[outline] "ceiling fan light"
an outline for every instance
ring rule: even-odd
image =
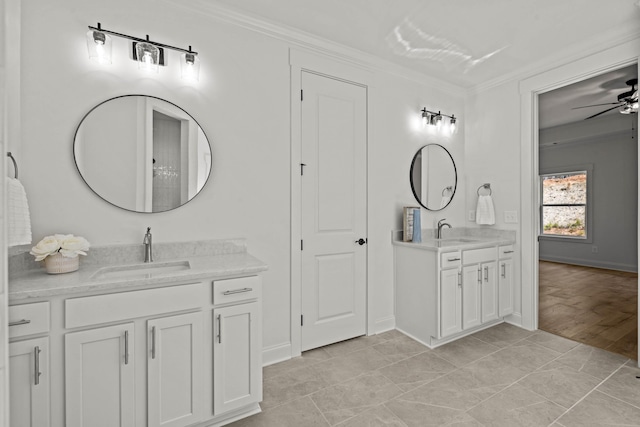
[[[632,114],[636,112],[630,104],[628,104],[626,105],[620,109],[620,113],[625,114]]]

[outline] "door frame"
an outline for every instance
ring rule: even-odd
[[[301,177],[300,173],[301,155],[301,107],[300,96],[302,84],[301,80],[303,71],[313,73],[364,87],[367,91],[367,156],[366,160],[367,190],[366,234],[369,235],[369,203],[368,187],[369,177],[368,159],[369,147],[372,141],[372,103],[374,83],[374,74],[367,68],[346,58],[290,48],[289,53],[291,92],[291,100],[290,181],[291,185],[290,202],[290,222],[291,226],[290,241],[290,299],[291,309],[290,328],[291,358],[301,355],[301,329],[302,261],[300,246],[302,232],[301,215]],[[369,251],[367,246],[365,258],[366,262],[366,334],[369,335],[375,332],[371,309],[373,305],[371,287],[369,281],[370,275]]]
[[[521,157],[520,161],[521,171],[521,216],[522,220],[521,237],[521,280],[522,294],[521,325],[528,330],[538,330],[538,309],[539,287],[538,269],[539,255],[538,248],[539,200],[539,182],[538,171],[539,167],[538,110],[538,95],[610,71],[634,64],[640,67],[640,59],[638,45],[640,39],[634,39],[536,75],[520,81],[521,133]],[[638,220],[638,263],[640,266],[640,214]],[[640,213],[640,196],[638,202]],[[638,179],[640,183],[640,169]]]

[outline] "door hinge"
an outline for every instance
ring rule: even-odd
[[[301,315],[301,326],[305,325],[304,324],[303,315]]]
[[[301,250],[303,250],[303,241],[301,238]]]
[[[303,91],[301,88],[301,101],[303,101]]]

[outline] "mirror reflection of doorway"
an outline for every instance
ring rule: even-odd
[[[637,97],[628,82],[638,78],[636,64],[542,94],[539,98],[539,173],[540,177],[539,272],[539,329],[637,360],[638,354],[638,267],[637,263],[638,181],[637,113],[622,110],[635,102],[637,111]]]
[[[181,183],[182,179],[181,168],[181,120],[169,116],[157,111],[153,111],[153,152],[152,211],[157,212],[173,209],[181,205]]]

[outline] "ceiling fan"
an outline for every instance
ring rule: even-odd
[[[620,113],[625,114],[634,114],[638,112],[638,90],[635,88],[638,82],[637,78],[626,81],[627,85],[631,86],[631,90],[619,94],[617,98],[619,102],[596,104],[572,108],[573,109],[579,109],[597,106],[612,105],[614,106],[590,116],[585,119],[586,120],[593,118],[620,107]]]

